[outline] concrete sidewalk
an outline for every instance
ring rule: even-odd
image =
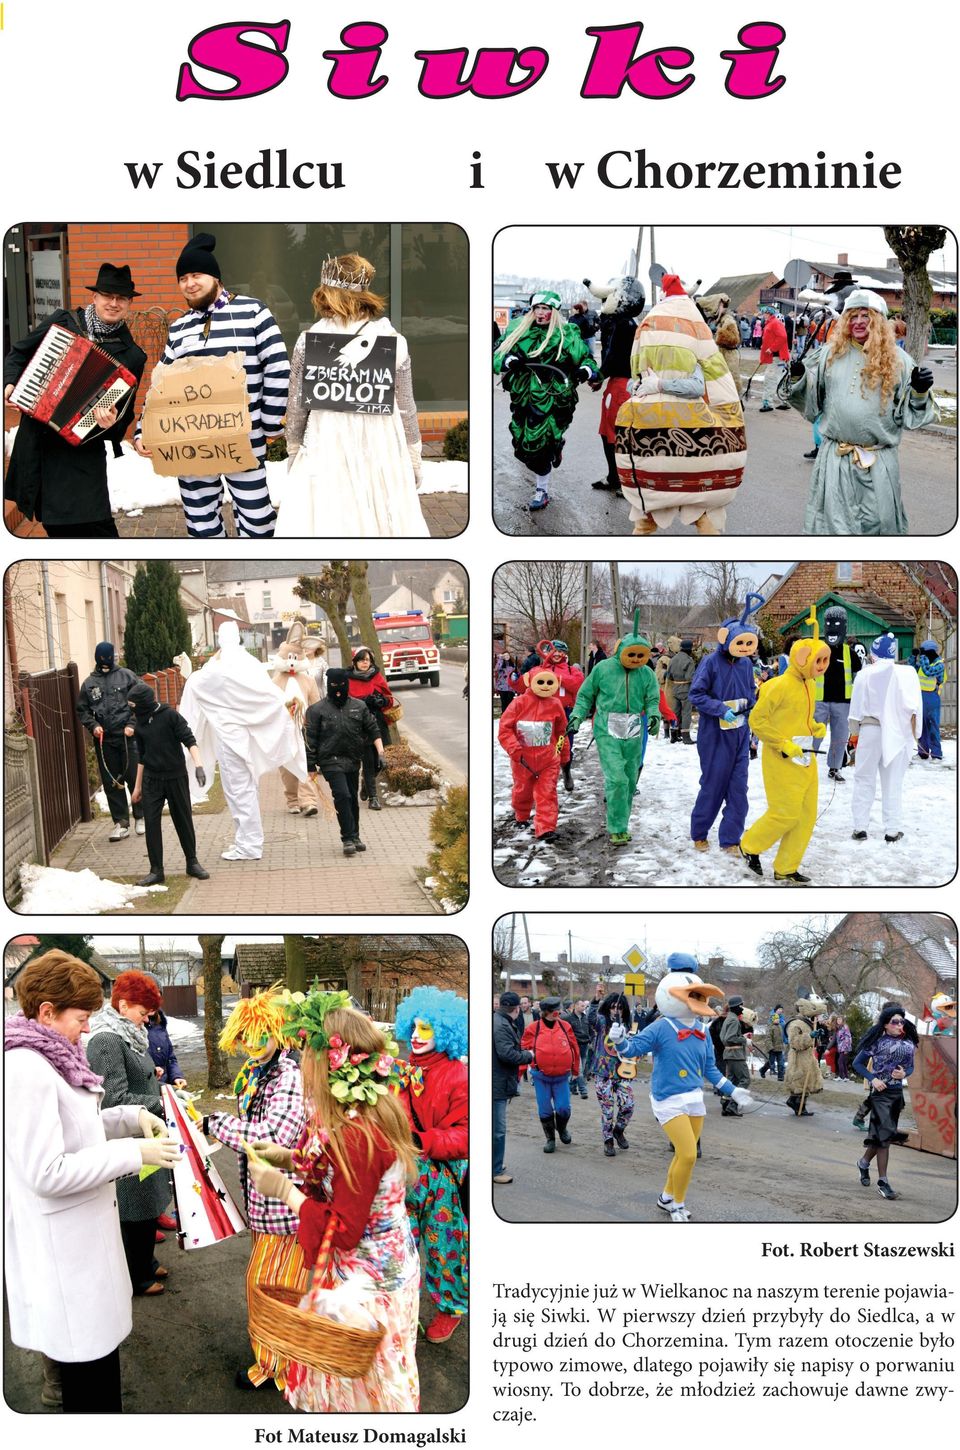
[[[368,848],[363,855],[343,857],[336,818],[288,816],[278,773],[273,771],[260,781],[260,802],[265,834],[264,853],[260,861],[223,862],[219,854],[234,841],[233,821],[228,811],[195,816],[199,860],[211,874],[208,881],[190,881],[182,895],[171,904],[167,893],[158,891],[137,900],[137,913],[205,915],[227,913],[435,914],[441,911],[421,886],[416,871],[426,867],[431,809],[388,807],[376,813],[361,802],[361,836]],[[149,870],[144,838],[135,834],[118,843],[109,843],[110,819],[99,816],[93,823],[80,823],[51,856],[50,866],[77,871],[89,868],[103,879],[137,879]],[[183,876],[184,858],[168,815],[163,822],[164,860],[168,883]]]
[[[179,504],[144,509],[138,516],[130,517],[121,512],[114,516],[120,537],[124,539],[157,538],[187,538],[183,509]],[[468,516],[468,496],[462,493],[437,492],[421,496],[421,506],[432,538],[451,538],[461,533],[466,528]],[[232,508],[228,498],[223,509],[225,529],[229,538],[237,537]],[[37,526],[24,523],[23,528],[29,531]],[[19,537],[22,531],[18,526],[15,531]]]

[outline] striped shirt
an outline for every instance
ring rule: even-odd
[[[201,311],[191,310],[170,324],[167,342],[159,362],[167,364],[195,354],[216,357],[240,350],[244,358],[252,435],[262,432],[270,436],[279,432],[283,424],[288,395],[289,359],[279,327],[268,308],[258,299],[241,295],[231,296],[223,290],[211,306]]]
[[[282,1050],[264,1071],[246,1119],[222,1112],[208,1115],[208,1134],[238,1153],[249,1227],[254,1233],[291,1234],[297,1231],[297,1217],[280,1200],[262,1197],[248,1176],[246,1155],[242,1146],[244,1141],[268,1140],[290,1148],[296,1147],[305,1129],[302,1082],[298,1059],[292,1051]]]

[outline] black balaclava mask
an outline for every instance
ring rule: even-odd
[[[830,606],[825,610],[824,617],[823,636],[833,652],[841,649],[846,640],[848,619],[846,610],[840,606]]]
[[[127,692],[128,702],[133,706],[135,715],[138,721],[145,721],[153,714],[157,707],[157,699],[153,689],[142,680],[138,680]]]
[[[97,672],[108,673],[112,672],[115,667],[115,649],[113,643],[109,641],[104,641],[97,644],[95,650],[95,664]]]
[[[349,692],[349,686],[348,673],[341,668],[329,669],[326,677],[327,697],[337,705],[341,706],[346,702]]]

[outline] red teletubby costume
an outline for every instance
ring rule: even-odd
[[[510,756],[513,779],[512,806],[518,823],[526,823],[533,813],[535,836],[541,838],[554,833],[558,818],[558,780],[561,767],[569,762],[570,756],[566,714],[558,696],[560,682],[554,667],[542,665],[523,676],[524,692],[516,696],[499,720],[498,741]]]

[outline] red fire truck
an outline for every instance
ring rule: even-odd
[[[389,683],[401,680],[419,680],[420,684],[438,687],[440,683],[439,652],[433,638],[429,622],[421,610],[401,614],[374,613],[373,618],[384,662],[384,673]]]

